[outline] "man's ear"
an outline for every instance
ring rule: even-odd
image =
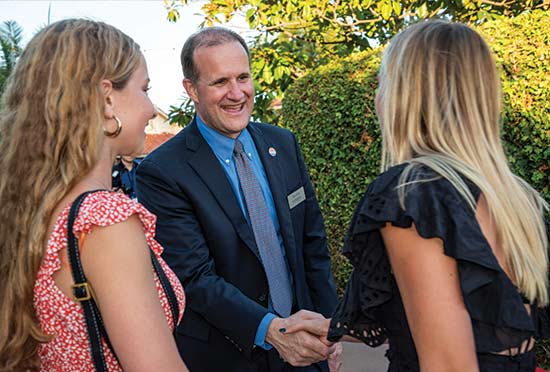
[[[103,94],[104,100],[104,112],[105,118],[113,118],[115,114],[114,109],[113,88],[111,80],[103,79],[100,83],[100,88]]]
[[[199,103],[198,94],[196,86],[190,79],[183,79],[182,83],[188,95],[194,103]]]

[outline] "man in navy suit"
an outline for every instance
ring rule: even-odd
[[[317,362],[340,353],[341,348],[324,344],[319,338],[304,331],[284,335],[286,325],[311,317],[329,317],[336,306],[337,300],[322,216],[296,139],[289,131],[272,125],[249,122],[253,107],[254,91],[247,45],[239,35],[224,28],[213,27],[201,30],[187,40],[182,50],[183,84],[196,109],[195,119],[176,136],[148,156],[137,169],[138,199],[158,217],[156,237],[165,249],[163,256],[182,282],[187,296],[186,312],[176,334],[179,351],[190,369],[195,372],[247,371],[328,371],[327,362]],[[268,277],[267,262],[257,237],[259,228],[251,216],[256,204],[250,204],[248,187],[243,184],[234,152],[238,142],[253,180],[272,233],[270,242],[279,261],[279,283]],[[288,311],[275,310],[275,299],[279,297],[285,298]]]

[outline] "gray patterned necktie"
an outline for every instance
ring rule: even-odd
[[[242,143],[236,139],[234,150],[235,163],[237,172],[252,228],[265,272],[267,277],[270,294],[274,310],[281,316],[286,317],[290,315],[292,304],[292,293],[286,265],[270,214],[268,209],[259,183],[252,168],[251,164],[244,151]]]

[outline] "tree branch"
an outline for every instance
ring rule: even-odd
[[[491,5],[496,6],[501,6],[506,8],[510,8],[510,6],[514,4],[514,1],[508,1],[504,0],[500,2],[493,1],[489,0],[478,0],[479,3]]]

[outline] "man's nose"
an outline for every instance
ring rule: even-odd
[[[230,83],[229,90],[227,96],[229,99],[237,101],[242,99],[245,95],[243,88],[237,81],[233,81]]]

